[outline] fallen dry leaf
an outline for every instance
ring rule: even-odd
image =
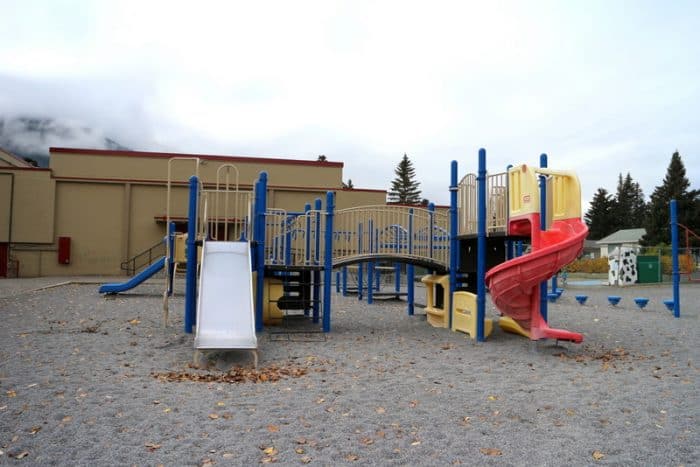
[[[129,320],[129,324],[136,325],[140,324],[141,321],[139,319],[135,318],[131,320]]]
[[[294,449],[297,454],[301,454],[300,455],[305,453],[305,450],[303,448],[299,447],[298,447]]]
[[[498,449],[494,448],[480,448],[480,452],[485,455],[492,456],[500,456],[502,455],[502,451]]]
[[[377,407],[375,410],[376,413],[379,414],[384,414],[386,411],[387,410],[383,407]]]
[[[178,372],[173,371],[169,372],[150,374],[155,378],[167,382],[197,382],[210,383],[214,382],[227,383],[242,383],[249,382],[253,383],[276,382],[284,378],[298,378],[308,374],[308,369],[294,366],[283,367],[272,366],[260,369],[240,368],[235,368],[223,373],[200,373]]]
[[[357,455],[353,454],[349,454],[344,458],[348,461],[356,461],[360,458]]]
[[[7,390],[6,393],[7,397],[13,398],[14,397],[17,395],[15,390]]]
[[[271,446],[267,447],[266,446],[263,450],[264,453],[269,456],[273,456],[277,454],[278,452],[278,451],[275,447]]]
[[[31,434],[35,434],[39,432],[42,428],[41,426],[34,426],[29,430]]]
[[[311,462],[312,460],[312,458],[310,456],[306,455],[301,457],[300,460],[303,464],[307,464]]]
[[[606,456],[603,453],[597,450],[592,453],[592,457],[597,461],[602,459]]]
[[[267,428],[268,431],[272,433],[275,432],[279,432],[279,426],[275,425],[268,425]]]
[[[488,400],[493,401],[498,400],[498,397],[494,395],[489,395],[487,398]]]
[[[374,440],[371,438],[367,437],[363,437],[360,441],[363,445],[368,446],[374,444]]]
[[[149,442],[148,442],[143,445],[151,452],[153,452],[158,449],[162,447],[162,445],[157,443]]]
[[[215,413],[210,413],[208,417],[213,420],[220,418],[219,417],[219,415]]]
[[[21,451],[21,452],[13,456],[14,457],[17,459],[22,459],[30,454],[29,453],[29,452],[25,450],[26,451]]]

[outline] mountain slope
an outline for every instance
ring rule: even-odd
[[[35,160],[40,167],[48,167],[49,147],[64,147],[117,150],[128,150],[130,149],[105,136],[102,131],[96,130],[71,120],[28,116],[20,117],[0,117],[0,147],[19,157]]]

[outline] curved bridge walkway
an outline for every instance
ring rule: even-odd
[[[368,261],[386,261],[420,265],[436,271],[446,271],[449,266],[449,217],[447,213],[435,211],[432,205],[427,208],[413,206],[377,205],[336,210],[332,215],[332,263],[333,267]],[[265,266],[320,268],[325,264],[326,241],[330,237],[326,234],[329,214],[319,208],[301,213],[291,213],[281,210],[267,210],[266,215]]]

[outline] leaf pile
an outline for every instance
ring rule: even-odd
[[[295,366],[281,367],[274,366],[258,369],[238,368],[233,368],[227,372],[221,373],[212,373],[180,372],[174,371],[159,373],[152,373],[152,376],[159,380],[169,382],[182,382],[186,381],[210,383],[214,382],[225,383],[255,383],[276,382],[285,378],[298,378],[307,374],[309,369]]]
[[[572,360],[578,363],[586,363],[592,361],[600,361],[603,363],[610,363],[618,361],[623,362],[634,360],[646,360],[653,359],[653,357],[646,357],[632,354],[622,347],[617,347],[611,350],[605,349],[598,351],[590,349],[584,349],[590,352],[586,354],[568,355],[563,352],[553,355],[563,360]]]

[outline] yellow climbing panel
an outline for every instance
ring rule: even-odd
[[[476,295],[472,293],[464,291],[458,291],[453,294],[453,311],[452,330],[467,333],[472,339],[476,339],[477,335],[477,310]],[[493,323],[491,319],[485,319],[484,324],[484,337],[490,336],[493,328]]]
[[[436,327],[449,328],[449,311],[450,307],[449,284],[449,275],[433,275],[422,276],[421,281],[426,287],[426,310],[427,320],[430,325]]]
[[[520,326],[516,321],[511,318],[506,316],[499,317],[498,323],[501,329],[506,332],[520,335],[527,338],[530,338],[530,333]]]

